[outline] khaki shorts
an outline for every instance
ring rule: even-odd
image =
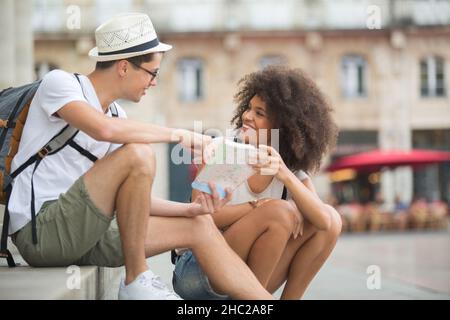
[[[32,243],[31,221],[16,234],[13,241],[24,259],[30,266],[39,267],[56,267],[74,265],[93,265],[111,267],[118,267],[124,264],[119,231],[115,219],[102,213],[91,200],[81,176],[66,193],[60,195],[58,200],[45,202],[41,208],[36,218],[38,244]]]

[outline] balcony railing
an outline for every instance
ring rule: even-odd
[[[450,0],[342,0],[338,1],[326,0],[311,1],[307,0],[197,0],[95,0],[89,1],[73,0],[69,2],[62,0],[34,0],[33,29],[39,33],[91,33],[99,24],[115,14],[132,11],[139,11],[148,13],[160,32],[199,32],[242,30],[275,30],[366,29],[372,19],[379,19],[379,26],[383,28],[406,25],[428,26],[433,25],[450,25]],[[71,20],[79,12],[80,20],[79,27],[74,28]]]

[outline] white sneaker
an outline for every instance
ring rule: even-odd
[[[160,277],[155,275],[151,270],[147,270],[136,277],[134,281],[126,285],[124,279],[121,280],[118,297],[119,300],[182,300],[177,294],[172,291],[162,282]]]

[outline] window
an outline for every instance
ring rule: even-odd
[[[178,64],[179,96],[181,101],[186,102],[192,102],[200,100],[203,98],[203,60],[196,58],[186,58],[179,60]]]
[[[286,59],[282,56],[278,55],[268,55],[262,57],[259,62],[261,69],[263,69],[268,66],[271,65],[279,65],[284,64],[286,63]]]
[[[428,97],[445,96],[446,92],[445,91],[444,66],[444,62],[441,58],[430,56],[429,57],[422,59],[420,63],[420,77],[421,89],[420,87],[422,97]]]
[[[356,55],[348,55],[343,57],[342,61],[341,80],[342,93],[344,97],[349,98],[359,97],[363,97],[367,96],[366,79],[366,62],[364,58],[360,56]]]

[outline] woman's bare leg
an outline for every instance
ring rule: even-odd
[[[303,295],[312,280],[324,263],[332,251],[335,245],[341,230],[342,223],[339,214],[331,207],[329,207],[332,218],[331,227],[326,231],[319,231],[309,223],[305,223],[303,236],[294,239],[290,239],[282,256],[270,280],[267,288],[269,292],[274,292],[287,280],[281,299],[300,299]]]
[[[283,200],[273,200],[265,203],[259,207],[253,210],[232,225],[224,232],[224,236],[230,246],[247,264],[265,288],[268,282],[285,248],[293,229],[295,209],[287,202]]]
[[[150,216],[147,228],[147,234],[145,250],[146,256],[149,257],[169,250],[175,248],[191,248],[193,251],[202,269],[208,277],[214,289],[219,293],[224,293],[235,299],[274,299],[263,287],[255,276],[248,267],[236,254],[228,245],[220,232],[215,225],[210,215],[203,215],[192,218],[178,217],[160,217]]]

